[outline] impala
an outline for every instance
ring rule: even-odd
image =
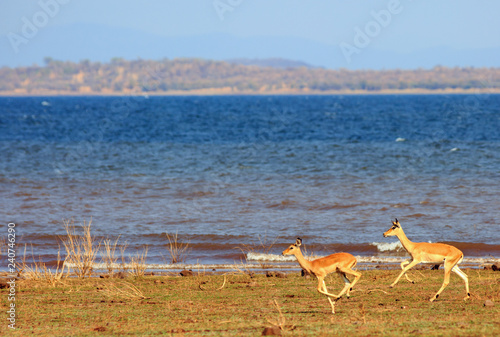
[[[302,241],[299,237],[296,241],[297,242],[288,248],[281,254],[286,255],[294,255],[302,268],[309,273],[314,275],[318,280],[318,285],[317,289],[319,293],[326,295],[332,307],[332,312],[334,315],[335,311],[334,306],[336,302],[345,292],[348,298],[352,289],[361,276],[361,274],[351,269],[356,265],[357,261],[356,258],[352,255],[348,253],[337,253],[324,257],[309,261],[304,257],[300,249]],[[341,292],[337,296],[328,292],[324,279],[328,274],[336,271],[343,278],[345,285]],[[353,275],[356,279],[351,283],[345,274]]]
[[[442,285],[438,292],[429,300],[432,302],[438,298],[440,294],[449,283],[450,275],[452,271],[464,280],[467,296],[463,299],[466,300],[470,297],[468,281],[467,275],[459,269],[458,264],[462,262],[464,255],[460,250],[453,246],[441,243],[428,243],[422,242],[418,243],[410,241],[405,234],[398,220],[392,222],[393,226],[389,230],[384,233],[384,237],[393,236],[397,236],[406,251],[410,254],[412,259],[401,263],[402,271],[390,287],[394,287],[401,277],[405,275],[408,281],[412,282],[405,273],[417,264],[421,263],[444,264],[444,280]]]

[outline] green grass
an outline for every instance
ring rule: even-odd
[[[427,300],[442,286],[443,271],[419,270],[409,271],[416,284],[410,284],[403,279],[393,288],[388,287],[400,272],[396,270],[362,270],[362,277],[348,299],[343,298],[336,304],[336,314],[332,316],[327,299],[316,292],[316,278],[301,278],[298,272],[288,274],[287,279],[257,275],[253,279],[242,273],[226,275],[200,275],[192,277],[164,276],[153,276],[125,279],[143,293],[146,299],[128,299],[106,291],[110,282],[119,287],[122,280],[97,279],[66,279],[54,287],[43,281],[17,281],[17,319],[15,331],[8,329],[6,320],[1,319],[0,335],[8,334],[15,336],[38,335],[63,336],[158,335],[259,336],[267,325],[281,324],[285,336],[323,336],[342,335],[365,336],[375,335],[394,336],[408,335],[425,336],[498,336],[500,329],[500,273],[486,270],[465,270],[469,277],[472,298],[464,302],[465,291],[462,280],[454,275],[439,299],[432,303]],[[336,274],[327,278],[327,285],[333,293],[338,293],[344,284]],[[1,291],[1,311],[6,319],[7,289]],[[495,307],[484,307],[484,302],[489,299],[495,302]],[[218,290],[224,282],[224,276],[227,281],[222,289]]]

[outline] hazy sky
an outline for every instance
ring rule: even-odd
[[[219,33],[231,34],[240,37],[266,36],[281,37],[300,37],[339,47],[343,42],[354,46],[357,29],[372,34],[369,47],[387,51],[407,52],[432,47],[449,47],[457,49],[478,48],[500,48],[500,1],[468,0],[448,0],[444,1],[426,0],[339,1],[315,0],[153,0],[136,1],[130,0],[38,0],[32,1],[0,0],[0,38],[7,39],[7,34],[14,33],[22,36],[23,18],[33,22],[37,13],[42,10],[42,4],[58,3],[59,8],[44,11],[54,15],[37,17],[41,26],[35,38],[44,40],[43,28],[51,26],[63,29],[65,25],[77,23],[97,24],[120,28],[130,28],[157,35],[172,37]],[[390,18],[380,13],[390,13]]]

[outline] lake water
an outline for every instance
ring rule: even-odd
[[[300,235],[309,251],[319,255],[347,251],[362,258],[403,256],[396,244],[397,238],[382,238],[393,219],[397,217],[411,241],[449,242],[463,250],[467,258],[500,258],[500,95],[356,95],[350,96],[69,97],[0,97],[0,214],[6,238],[8,222],[16,223],[18,250],[28,243],[28,250],[48,263],[55,261],[64,233],[64,220],[72,219],[78,224],[92,220],[92,233],[100,239],[109,238],[127,245],[126,253],[131,256],[147,244],[149,264],[160,264],[169,259],[165,233],[178,234],[180,241],[189,243],[188,263],[227,264],[244,260],[249,248],[271,260]]]

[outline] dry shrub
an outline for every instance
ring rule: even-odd
[[[255,274],[255,272],[246,267],[246,266],[245,262],[241,259],[240,260],[240,264],[238,265],[235,264],[233,268],[235,269],[236,273],[242,275],[246,275],[250,277],[250,278],[254,278]],[[265,269],[264,267],[263,269]],[[262,267],[262,264],[261,265]]]
[[[144,275],[147,268],[146,261],[148,251],[148,247],[147,246],[143,249],[142,253],[138,251],[135,256],[131,257],[130,265],[131,265],[129,273],[135,276],[139,277]]]
[[[177,232],[171,236],[168,232],[166,235],[167,239],[169,242],[167,247],[171,258],[170,260],[172,264],[183,262],[185,261],[190,251],[189,247],[189,243],[183,243],[179,241]]]
[[[243,244],[240,246],[234,248],[239,249],[245,257],[245,260],[249,253],[257,253],[270,254],[273,248],[279,237],[277,237],[272,241],[268,240],[267,233],[263,238],[259,235],[259,244]],[[272,268],[272,264],[266,264],[265,261],[260,263],[261,268],[264,269]]]
[[[42,261],[41,256],[37,262],[33,253],[33,247],[32,250],[32,258],[33,262],[30,264],[26,263],[26,251],[27,247],[25,244],[24,254],[20,264],[20,268],[18,268],[18,275],[24,279],[29,280],[34,280],[45,281],[54,286],[62,279],[64,272],[64,262],[61,264],[60,250],[58,250],[57,261],[57,266],[55,271],[53,271],[49,268],[47,268],[46,264]]]
[[[241,252],[246,256],[250,252],[256,253],[257,252],[267,254],[269,254],[272,250],[275,244],[279,238],[279,236],[277,237],[272,241],[268,240],[267,234],[262,238],[259,234],[258,239],[259,237],[259,243],[257,244],[243,244],[240,246],[234,248],[238,249],[242,251]]]
[[[273,304],[276,309],[278,313],[278,317],[275,321],[268,318],[266,318],[268,322],[274,326],[278,327],[280,330],[284,330],[285,326],[286,320],[276,300],[275,299],[271,302],[269,303]]]
[[[121,259],[121,270],[124,271],[126,270],[126,264],[127,266],[126,260],[126,256],[125,251],[128,245],[127,241],[124,245],[119,246]]]
[[[118,242],[120,235],[114,242],[114,243],[109,239],[104,240],[103,242],[104,250],[104,254],[101,259],[103,264],[105,265],[107,270],[108,270],[109,274],[113,274],[114,268],[118,259],[118,258],[115,254]],[[123,250],[122,255],[124,252]]]
[[[92,267],[95,261],[101,245],[91,234],[91,226],[92,220],[89,221],[88,224],[84,221],[83,225],[81,225],[82,235],[77,234],[76,228],[73,220],[64,221],[67,236],[61,239],[66,250],[67,255],[66,258],[66,262],[68,265],[68,273],[71,266],[77,277],[81,278],[90,277],[92,273]]]

